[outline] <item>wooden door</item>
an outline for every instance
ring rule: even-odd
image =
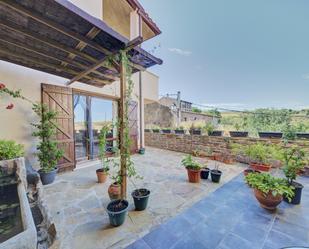
[[[52,85],[46,84],[42,84],[42,103],[47,105],[49,109],[57,111],[58,114],[56,122],[57,126],[57,131],[56,138],[59,144],[59,147],[63,149],[65,155],[59,160],[58,165],[59,172],[69,170],[73,170],[75,167],[75,159],[74,136],[74,129],[73,96],[72,89],[67,87],[63,87]]]
[[[138,103],[135,101],[130,101],[128,110],[129,126],[130,135],[131,143],[131,150],[130,148],[131,153],[136,153],[138,149],[138,108]]]

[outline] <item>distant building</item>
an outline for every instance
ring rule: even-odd
[[[192,103],[187,101],[181,100],[176,99],[169,96],[165,96],[161,98],[160,97],[159,102],[157,102],[145,105],[145,127],[149,127],[154,125],[162,127],[174,127],[178,124],[182,122],[192,122],[199,121],[210,122],[217,126],[218,122],[218,117],[214,117],[214,116],[203,113],[192,112]],[[178,112],[178,101],[179,101],[180,110]]]

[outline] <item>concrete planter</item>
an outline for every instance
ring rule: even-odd
[[[31,211],[26,192],[27,185],[26,176],[26,170],[25,165],[24,158],[16,158],[16,159],[4,161],[0,161],[0,166],[6,174],[12,174],[16,173],[16,176],[19,181],[17,185],[17,191],[19,200],[21,216],[22,223],[23,227],[23,231],[5,241],[0,245],[1,249],[32,249],[37,247],[37,233]]]

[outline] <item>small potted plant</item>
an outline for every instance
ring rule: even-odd
[[[58,148],[58,142],[54,140],[56,134],[56,130],[55,121],[57,117],[57,112],[48,109],[46,105],[34,104],[33,107],[34,112],[40,117],[39,123],[35,124],[32,124],[36,130],[33,134],[33,136],[38,137],[40,141],[37,147],[38,153],[37,153],[41,168],[38,172],[40,175],[41,180],[43,185],[45,185],[53,183],[55,179],[57,171],[57,165],[58,161],[62,158],[63,154],[63,150]]]
[[[98,183],[105,183],[110,169],[109,168],[109,161],[106,157],[106,151],[107,139],[107,135],[111,128],[112,127],[108,124],[104,124],[102,127],[98,136],[99,141],[98,145],[99,149],[99,158],[101,162],[101,166],[100,168],[96,170],[97,177],[98,179]]]
[[[121,197],[121,179],[120,172],[118,169],[117,171],[113,176],[112,174],[111,178],[113,181],[111,185],[110,185],[108,189],[108,193],[110,200],[119,200]],[[117,169],[119,168],[119,163],[115,160],[111,160],[112,166]]]
[[[269,210],[275,210],[277,206],[281,203],[284,195],[290,200],[294,193],[293,192],[292,187],[288,185],[285,179],[279,178],[274,177],[267,173],[250,173],[245,177],[246,183],[254,189],[254,194],[256,198],[262,207]]]
[[[201,165],[193,159],[191,155],[187,155],[187,156],[183,158],[181,162],[183,166],[187,169],[188,178],[189,182],[194,183],[196,183],[200,182],[200,177]]]
[[[132,196],[134,201],[135,209],[137,211],[141,211],[145,210],[148,204],[148,200],[150,195],[150,190],[142,188],[140,189],[136,189],[132,192]]]
[[[214,169],[212,170],[211,171],[211,176],[212,182],[217,183],[219,183],[222,175],[222,171],[219,170],[219,164],[216,164]]]
[[[292,146],[294,147],[288,148],[283,150],[283,161],[284,165],[283,170],[288,182],[289,186],[293,187],[294,196],[290,199],[286,198],[286,196],[283,197],[285,201],[295,205],[300,204],[301,200],[302,190],[304,186],[302,184],[295,181],[299,172],[304,169],[304,167],[306,164],[305,158],[306,156],[306,152],[302,149],[297,146]]]
[[[128,201],[127,200],[119,199],[118,200],[114,200],[110,202],[107,206],[107,212],[109,216],[110,224],[113,226],[117,227],[123,224],[125,220],[127,213],[129,205]]]
[[[209,174],[210,170],[207,166],[206,164],[204,167],[202,167],[200,174],[201,175],[201,179],[203,179],[207,180],[209,176]]]
[[[250,160],[250,167],[254,169],[254,170],[263,171],[268,171],[271,169],[270,160],[272,155],[271,152],[270,147],[261,143],[257,143],[246,146],[248,145],[241,147],[244,153]]]

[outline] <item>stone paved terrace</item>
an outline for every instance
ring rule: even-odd
[[[118,228],[110,227],[107,213],[105,209],[109,201],[107,190],[111,180],[104,184],[100,184],[96,183],[96,175],[95,171],[98,167],[98,165],[80,169],[57,176],[57,180],[52,184],[44,187],[44,193],[43,198],[48,208],[56,226],[58,238],[53,245],[51,249],[83,249],[124,248],[145,235],[152,229],[185,210],[229,181],[239,174],[243,170],[243,166],[239,165],[228,165],[220,164],[220,168],[223,172],[223,176],[220,184],[213,183],[209,180],[203,181],[199,184],[188,183],[185,169],[179,166],[182,158],[184,154],[175,152],[151,148],[146,148],[146,155],[134,155],[133,157],[138,171],[144,178],[135,183],[137,187],[145,187],[151,190],[151,194],[147,210],[140,212],[134,211],[134,205],[131,196],[127,196],[130,202],[130,211],[125,224]],[[217,162],[209,161],[209,167],[213,168]],[[132,184],[129,184],[129,194],[133,189]],[[206,159],[199,159],[203,162]]]
[[[293,246],[309,248],[309,178],[300,177],[298,181],[305,185],[301,205],[290,205],[284,202],[280,204],[276,211],[272,213],[261,208],[255,198],[250,188],[244,183],[242,173],[231,181],[211,194],[204,198],[182,213],[171,219],[128,247],[127,249],[226,249],[279,249]]]

